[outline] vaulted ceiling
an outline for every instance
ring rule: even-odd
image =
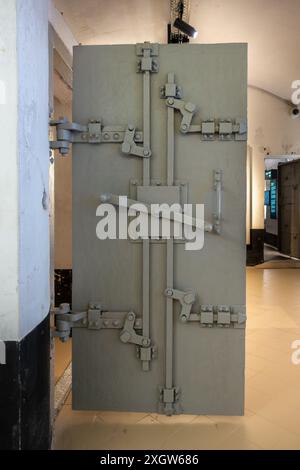
[[[300,0],[191,0],[191,8],[190,23],[198,29],[199,33],[197,39],[190,41],[196,43],[245,42],[249,43],[249,84],[265,89],[286,99],[290,99],[291,93],[291,82],[300,78]],[[133,43],[146,41],[165,43],[167,25],[170,15],[170,0],[54,0],[57,9],[62,12],[66,21],[78,42],[85,44],[100,44]]]

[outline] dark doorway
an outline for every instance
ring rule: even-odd
[[[279,251],[286,255],[296,258],[300,258],[300,173],[300,160],[296,160],[284,163],[279,163],[278,168],[278,247]]]

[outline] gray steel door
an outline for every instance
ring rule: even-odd
[[[159,45],[146,43],[138,45],[82,46],[75,48],[74,65],[74,100],[73,117],[76,122],[88,125],[88,134],[82,135],[73,148],[73,311],[88,310],[88,320],[73,330],[73,409],[118,410],[176,413],[243,415],[244,403],[245,279],[245,228],[247,76],[247,46],[242,44],[196,45]],[[187,251],[183,240],[99,240],[96,236],[96,226],[99,220],[95,213],[101,198],[116,204],[118,194],[143,202],[194,203],[205,204],[206,233],[203,250]]]

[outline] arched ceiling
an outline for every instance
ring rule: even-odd
[[[249,84],[262,88],[286,99],[291,99],[291,82],[300,78],[300,0],[191,0],[191,10],[190,23],[198,29],[199,33],[197,39],[190,41],[196,43],[245,42],[249,43]],[[59,11],[63,12],[64,18],[79,43],[86,44],[102,44],[133,43],[146,41],[165,43],[167,25],[170,15],[169,0],[54,0],[55,5]]]

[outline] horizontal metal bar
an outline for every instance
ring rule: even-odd
[[[83,133],[79,134],[74,134],[72,137],[72,143],[123,143],[125,138],[125,134],[126,132],[124,128],[120,129],[105,128],[105,126],[101,132],[100,137],[97,142],[92,138],[93,142],[90,142],[91,138],[87,131]],[[143,131],[137,131],[134,137],[134,143],[143,143]]]

